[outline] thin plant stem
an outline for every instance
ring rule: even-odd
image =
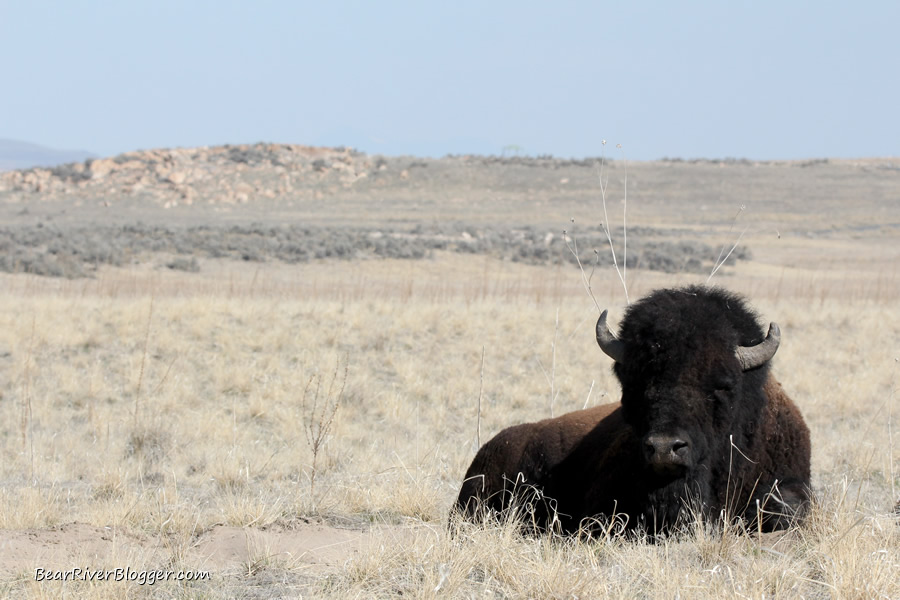
[[[476,429],[476,448],[480,448],[481,420],[481,411],[483,396],[484,373],[485,355],[485,347],[483,344],[482,348],[479,392],[477,408]]]
[[[567,231],[563,231],[564,241],[568,249],[574,256],[578,265],[582,279],[582,282],[589,296],[594,303],[599,313],[602,311],[593,293],[592,286],[593,266],[590,275],[586,273],[577,250],[577,239],[569,237]],[[595,250],[595,254],[599,261],[599,255]]]
[[[723,244],[718,257],[715,262],[714,267],[707,280],[706,281],[707,286],[716,273],[727,260],[735,249],[746,232],[749,227],[745,227],[734,243],[729,251],[724,255],[727,242]],[[737,219],[746,207],[742,204],[739,208],[732,221],[729,231],[729,237],[734,229]]]
[[[599,175],[601,196],[604,217],[603,228],[609,244],[614,266],[622,284],[626,298],[626,304],[630,303],[626,280],[622,270],[619,266],[614,248],[608,223],[609,223],[606,200],[606,189],[608,185],[608,174],[605,183],[603,178],[604,156],[601,155],[600,171]],[[604,139],[601,143],[605,146],[606,141]]]
[[[617,144],[617,148],[620,150],[623,161],[623,166],[625,175],[624,180],[623,216],[623,274],[622,279],[624,287],[627,280],[627,203],[627,160],[621,144]],[[625,291],[627,299],[627,285]]]
[[[23,386],[24,388],[22,408],[22,421],[21,428],[23,443],[23,451],[25,450],[26,444],[29,451],[29,480],[33,486],[36,482],[34,478],[34,452],[33,429],[33,413],[31,387],[31,380],[32,378],[31,367],[33,360],[35,338],[36,318],[33,314],[29,345],[24,370]]]
[[[133,415],[133,425],[137,428],[139,414],[141,391],[148,348],[153,310],[154,296],[151,295],[144,340],[137,384],[136,383],[135,399]]]
[[[557,308],[553,342],[552,347],[552,359],[550,379],[550,413],[551,419],[554,415],[553,410],[553,405],[555,397],[555,377],[556,355],[556,350],[559,327],[559,308]]]

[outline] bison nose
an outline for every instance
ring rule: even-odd
[[[680,437],[667,435],[651,434],[644,439],[644,447],[645,457],[648,463],[655,468],[664,469],[687,466],[690,460],[690,444]]]

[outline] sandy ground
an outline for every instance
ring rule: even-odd
[[[391,545],[411,544],[418,535],[434,535],[433,528],[423,525],[378,525],[368,528],[343,528],[321,523],[301,523],[290,529],[278,527],[250,528],[216,525],[193,540],[182,559],[184,564],[217,576],[253,571],[260,562],[273,563],[310,576],[322,576],[340,569],[364,555]],[[122,556],[140,556],[143,560],[163,566],[172,553],[165,540],[153,537],[139,537],[108,527],[98,527],[76,522],[48,529],[0,530],[0,573],[20,573],[30,577],[39,568],[49,571],[65,571],[75,568],[116,568],[130,566],[123,562]],[[758,545],[763,549],[778,552],[784,551],[797,542],[792,533],[775,532],[762,535]]]
[[[377,526],[365,530],[337,527],[320,523],[302,523],[292,529],[276,528],[246,528],[218,525],[200,535],[190,543],[184,563],[215,573],[245,570],[252,567],[252,563],[263,559],[321,573],[339,567],[373,546],[401,542],[412,534],[413,528],[394,525]],[[83,523],[73,522],[49,529],[0,530],[0,573],[32,573],[36,568],[64,571],[78,567],[123,567],[121,556],[141,556],[145,561],[163,564],[171,552],[166,540],[152,537],[140,537],[108,527],[97,527]]]

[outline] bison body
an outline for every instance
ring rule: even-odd
[[[503,430],[480,449],[467,472],[455,508],[470,518],[515,507],[527,508],[529,522],[541,530],[556,526],[568,532],[619,517],[629,528],[640,527],[654,533],[666,532],[697,515],[705,519],[737,519],[766,531],[784,528],[803,516],[809,499],[810,463],[809,432],[798,409],[770,373],[769,362],[779,343],[779,330],[773,323],[767,336],[741,298],[717,288],[693,287],[657,291],[628,308],[617,337],[606,328],[605,311],[596,326],[599,346],[615,360],[614,371],[622,387],[621,403],[609,404]]]

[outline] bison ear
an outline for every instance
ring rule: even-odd
[[[624,363],[624,343],[613,333],[609,329],[606,322],[608,311],[604,309],[599,318],[596,327],[596,339],[602,351],[618,363]]]
[[[767,336],[763,341],[753,346],[744,347],[739,345],[735,351],[735,355],[739,362],[743,371],[745,371],[759,367],[766,363],[775,355],[780,343],[780,329],[776,323],[771,322]]]

